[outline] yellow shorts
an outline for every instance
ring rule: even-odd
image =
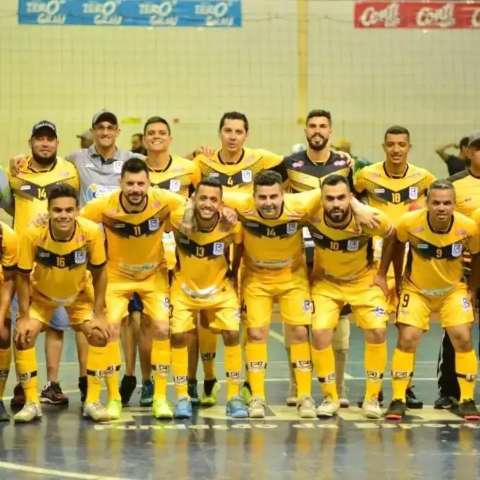
[[[144,280],[139,281],[135,281],[115,275],[109,275],[107,286],[106,298],[107,316],[109,322],[115,324],[119,324],[128,313],[128,305],[133,293],[137,293],[143,304],[143,313],[155,321],[165,322],[169,322],[169,293],[168,280],[166,271],[161,271],[156,273]]]
[[[93,287],[89,288],[88,287],[79,293],[73,303],[67,306],[52,302],[34,291],[32,293],[29,314],[30,318],[35,319],[44,324],[49,325],[54,311],[60,306],[64,306],[69,318],[69,325],[73,326],[81,324],[92,319],[94,306]]]
[[[247,328],[256,328],[268,326],[271,321],[273,303],[276,299],[279,305],[280,315],[284,323],[290,325],[310,325],[312,308],[309,285],[305,268],[301,268],[291,273],[290,278],[275,282],[275,276],[267,276],[246,271],[242,282],[242,311],[245,316]]]
[[[351,305],[353,319],[359,328],[370,329],[385,328],[389,318],[387,301],[383,292],[379,287],[372,285],[375,272],[371,271],[358,279],[347,281],[336,281],[324,278],[314,283],[312,287],[313,310],[312,323],[312,329],[333,329],[337,326],[342,308],[346,303]]]
[[[475,320],[470,296],[464,284],[459,285],[446,295],[440,296],[427,296],[421,293],[414,287],[407,284],[401,291],[399,304],[397,312],[396,322],[414,326],[425,331],[429,330],[431,313],[435,312],[439,313],[440,321],[442,328],[446,328],[471,323]]]
[[[174,270],[176,263],[176,245],[174,236],[173,232],[163,232],[162,240],[165,256],[167,268],[169,270]]]
[[[183,333],[195,329],[197,325],[198,312],[202,312],[208,321],[210,327],[217,330],[238,331],[240,320],[240,309],[237,296],[230,282],[226,281],[224,285],[220,288],[218,292],[205,298],[194,298],[186,294],[182,289],[179,282],[174,281],[172,285],[171,296],[171,333]]]

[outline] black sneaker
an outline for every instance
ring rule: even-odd
[[[88,385],[86,376],[82,376],[78,378],[78,387],[80,391],[81,396],[81,400],[82,404],[84,403],[87,395],[87,387]]]
[[[406,404],[407,408],[414,409],[422,409],[423,407],[423,401],[416,398],[415,393],[414,395],[413,388],[415,387],[408,387],[406,391]]]
[[[137,381],[135,376],[124,375],[122,379],[121,384],[119,390],[121,398],[122,404],[124,406],[128,405],[131,397],[136,387]]]
[[[198,396],[197,380],[195,379],[188,379],[188,394],[190,398],[193,405],[198,405],[200,401],[199,394]]]
[[[25,398],[25,393],[23,387],[19,382],[14,388],[13,395],[13,396],[10,402],[10,406],[12,410],[17,411],[21,409],[22,409],[25,404],[26,399]]]
[[[452,408],[456,403],[455,399],[453,397],[447,396],[441,396],[435,400],[434,405],[434,409],[439,409],[439,410],[443,409],[447,410]]]
[[[6,410],[3,400],[0,400],[0,422],[6,422],[10,420],[10,417]]]
[[[67,397],[63,393],[60,386],[58,382],[48,382],[44,387],[41,392],[40,397],[40,403],[46,403],[59,406],[68,405],[69,401]]]
[[[394,399],[390,404],[385,414],[385,418],[388,420],[398,421],[402,420],[405,414],[406,410],[406,403],[399,399]]]
[[[456,408],[456,413],[467,421],[480,421],[480,413],[477,408],[475,404],[474,400],[470,399],[458,403],[458,405]]]

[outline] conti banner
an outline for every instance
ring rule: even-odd
[[[383,2],[359,1],[355,3],[354,20],[355,28],[408,28],[431,29],[471,29],[480,28],[480,1],[458,2],[411,2],[407,1],[395,2]]]
[[[71,0],[19,0],[18,11],[18,23],[33,25],[79,25],[102,26],[131,26],[154,27],[238,27],[242,26],[241,0]]]

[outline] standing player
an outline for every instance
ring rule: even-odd
[[[154,383],[153,404],[153,415],[158,418],[171,417],[172,413],[166,399],[166,386],[170,357],[168,282],[162,240],[166,220],[171,211],[185,203],[184,197],[159,189],[150,189],[149,172],[146,163],[139,159],[129,159],[122,166],[120,190],[102,198],[87,203],[82,210],[82,215],[98,223],[102,223],[106,231],[108,260],[107,264],[108,284],[106,300],[108,320],[113,327],[112,340],[108,345],[111,374],[107,378],[109,401],[107,407],[110,418],[119,418],[122,407],[118,386],[118,372],[121,360],[118,339],[120,325],[127,312],[128,304],[133,292],[137,293],[143,305],[142,327],[145,331],[144,334],[152,337],[151,362]]]
[[[239,330],[240,310],[236,292],[228,275],[232,273],[229,267],[229,246],[241,243],[241,228],[239,224],[225,228],[220,225],[220,209],[222,205],[222,185],[215,179],[204,179],[197,186],[193,202],[193,217],[196,228],[189,234],[183,233],[182,226],[185,208],[170,214],[177,247],[178,262],[171,291],[171,302],[172,364],[178,400],[175,416],[179,418],[190,418],[192,413],[191,401],[188,396],[187,381],[187,333],[197,328],[197,314],[202,312],[208,323],[208,328],[221,333],[225,346],[225,367],[227,379],[227,416],[238,418],[248,417],[247,407],[239,394],[239,387],[241,364],[241,351],[239,341]]]
[[[373,236],[390,238],[395,233],[387,216],[379,210],[378,215],[380,225],[372,229],[359,226],[354,217],[351,205],[352,194],[345,176],[334,174],[327,177],[322,184],[322,209],[308,219],[308,227],[315,245],[314,264],[312,275],[312,298],[314,306],[312,322],[312,355],[313,363],[322,387],[324,399],[317,409],[317,416],[333,416],[340,406],[335,379],[335,367],[332,340],[342,307],[346,304],[351,305],[353,316],[358,326],[364,331],[365,345],[366,392],[362,407],[367,418],[380,418],[382,414],[378,399],[387,358],[386,329],[388,318],[388,307],[384,292],[377,286],[373,286],[376,271],[373,255]]]
[[[108,335],[104,312],[106,281],[104,236],[101,227],[83,218],[78,218],[78,200],[76,190],[70,186],[60,184],[48,189],[48,225],[27,227],[21,234],[18,264],[17,288],[19,308],[15,337],[17,371],[25,392],[26,400],[25,406],[14,417],[15,422],[29,422],[41,416],[37,387],[37,369],[35,343],[38,334],[47,327],[54,310],[61,305],[67,310],[72,328],[84,332],[90,344],[87,363],[90,371],[104,371],[106,350],[105,345]],[[83,413],[98,421],[109,420],[108,413],[99,402],[100,392],[100,381],[95,373],[89,377],[89,394]]]
[[[477,359],[473,349],[471,328],[474,317],[470,295],[463,280],[462,252],[467,249],[474,257],[473,266],[478,269],[478,254],[480,250],[479,232],[475,221],[455,211],[455,193],[453,185],[448,181],[435,181],[430,187],[427,199],[427,208],[405,214],[396,225],[396,237],[387,247],[385,266],[395,257],[403,259],[405,244],[409,244],[408,258],[402,285],[396,321],[398,326],[398,339],[392,362],[392,401],[386,413],[386,419],[401,420],[406,412],[405,392],[414,370],[414,357],[423,331],[428,331],[431,313],[438,312],[441,324],[446,330],[454,346],[456,371],[460,387],[460,401],[458,405],[458,414],[468,420],[479,420],[480,416],[474,402],[474,388],[477,371]],[[478,272],[473,271],[472,277],[478,280]],[[385,267],[381,274],[385,277],[387,271]],[[474,292],[478,285],[471,285]]]
[[[385,131],[383,148],[385,153],[385,162],[380,162],[366,167],[359,171],[355,179],[355,188],[358,193],[364,195],[370,205],[386,213],[389,219],[395,224],[404,213],[424,205],[428,187],[435,179],[431,173],[408,162],[408,155],[411,148],[409,131],[403,126],[392,126]],[[407,388],[407,403],[410,408],[422,408],[423,402],[416,398],[412,388]],[[390,312],[396,311],[396,300],[391,293],[390,298]],[[375,249],[378,259],[382,243],[378,241]],[[391,275],[389,283],[392,287],[393,275]]]

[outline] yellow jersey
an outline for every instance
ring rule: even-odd
[[[445,233],[437,233],[431,229],[428,219],[427,209],[423,209],[408,213],[401,217],[396,227],[397,238],[400,242],[409,244],[409,249],[404,277],[410,283],[425,295],[437,296],[446,294],[463,280],[462,255],[466,249],[472,254],[477,254],[480,250],[479,232],[475,221],[458,212],[454,212],[452,221],[449,231]]]
[[[108,262],[107,266],[108,272],[132,280],[143,280],[149,277],[161,268],[165,268],[165,262],[162,238],[170,212],[184,204],[186,200],[182,196],[160,189],[150,189],[147,193],[147,203],[142,212],[130,213],[125,210],[121,201],[122,195],[121,191],[116,191],[104,197],[90,201],[81,209],[81,215],[95,222],[103,224],[106,233]]]
[[[1,260],[0,263],[1,267],[0,272],[0,285],[3,280],[3,272],[8,270],[12,271],[16,270],[18,258],[18,237],[14,230],[2,221],[0,221],[0,256]]]
[[[378,215],[379,225],[373,229],[361,226],[357,223],[353,215],[348,225],[344,228],[340,229],[329,226],[325,220],[324,211],[320,212],[308,219],[308,228],[315,245],[314,255],[313,278],[325,276],[340,280],[349,280],[356,279],[373,266],[373,236],[385,237],[392,231],[392,223],[384,213],[376,209]]]
[[[47,301],[57,305],[70,305],[84,288],[90,277],[86,267],[101,267],[106,263],[105,240],[103,232],[100,226],[84,218],[76,218],[75,229],[71,238],[65,241],[55,240],[52,236],[49,224],[42,226],[32,226],[26,229],[20,236],[20,249],[17,268],[21,272],[27,273],[31,272],[32,289]]]
[[[454,186],[456,195],[456,210],[465,215],[469,216],[478,208],[480,208],[480,178],[476,177],[467,169],[452,176],[447,180],[450,180]]]
[[[37,171],[32,169],[31,164],[31,156],[28,156],[24,164],[16,175],[8,174],[9,183],[14,199],[14,221],[13,225],[16,232],[21,232],[40,214],[47,212],[47,199],[49,191],[55,184],[67,183],[79,191],[79,181],[77,172],[73,164],[59,157],[55,161],[49,170],[45,171]]]

